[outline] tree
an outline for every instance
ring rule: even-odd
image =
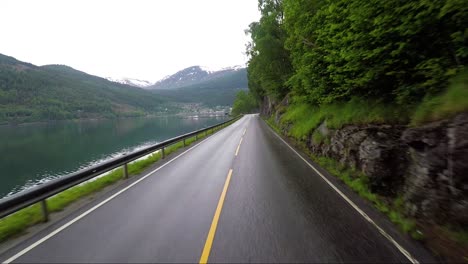
[[[440,1],[420,0],[405,1],[395,0],[382,1],[378,0],[284,0],[285,29],[287,33],[286,48],[290,51],[294,72],[288,82],[297,96],[301,96],[314,105],[348,100],[352,97],[377,98],[390,102],[407,103],[420,101],[426,94],[437,94],[446,88],[450,77],[454,76],[467,62],[468,48],[468,7],[459,0]]]
[[[251,93],[243,91],[239,91],[236,95],[236,98],[233,105],[232,114],[235,115],[250,113],[251,113],[257,109],[258,105],[255,99]]]
[[[251,35],[252,40],[247,46],[247,53],[249,57],[248,80],[250,90],[255,97],[260,100],[265,96],[269,96],[276,99],[284,97],[290,90],[285,84],[292,72],[292,66],[289,59],[289,52],[285,49],[284,44],[286,37],[286,33],[283,28],[284,14],[281,0],[259,0],[259,9],[262,15],[260,21],[252,23],[246,33]]]

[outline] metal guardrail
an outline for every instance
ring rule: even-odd
[[[195,136],[198,140],[198,135],[204,132],[206,136],[209,131],[221,127],[231,122],[237,121],[243,116],[239,116],[216,125],[201,129],[176,137],[167,140],[151,146],[102,163],[56,179],[47,182],[10,196],[0,199],[0,219],[31,205],[41,202],[44,221],[48,221],[48,212],[46,199],[72,187],[98,176],[111,170],[122,166],[124,171],[124,177],[128,178],[127,164],[139,158],[161,149],[161,158],[165,159],[165,148],[183,140],[185,148],[187,139]]]

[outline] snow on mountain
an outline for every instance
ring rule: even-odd
[[[245,66],[241,65],[234,65],[236,66],[226,67],[221,69],[221,71],[226,70],[236,71],[241,70],[247,67],[244,65]]]
[[[203,66],[199,66],[201,69],[209,73],[212,73],[222,71],[227,71],[231,70],[235,71],[240,70],[246,68],[246,66],[244,65],[237,65],[233,66],[220,68],[218,68]]]
[[[150,86],[154,84],[148,81],[131,78],[117,78],[107,77],[106,79],[113,82],[124,84],[141,88],[145,88]]]
[[[164,89],[182,87],[193,83],[198,82],[206,78],[211,72],[207,71],[203,69],[199,66],[193,66],[182,70],[172,75],[168,76],[157,82],[149,88],[154,89]]]
[[[147,88],[152,89],[172,89],[196,84],[202,82],[218,78],[222,78],[243,69],[245,71],[245,66],[238,65],[238,66],[229,67],[218,69],[217,70],[213,68],[198,66],[192,66],[179,71],[172,75],[167,76],[157,82],[153,85]]]
[[[204,66],[198,66],[200,69],[208,73],[210,73],[220,70],[217,68],[210,67]]]

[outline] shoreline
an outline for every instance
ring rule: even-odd
[[[6,122],[0,123],[0,127],[9,126],[18,126],[33,125],[53,123],[66,122],[73,122],[90,121],[113,120],[125,119],[138,118],[154,118],[169,117],[192,118],[198,118],[221,117],[229,117],[229,115],[225,115],[209,113],[176,113],[178,114],[156,115],[147,115],[139,116],[123,117],[125,116],[119,117],[108,118],[104,117],[84,118],[72,119],[50,120],[42,120],[27,122]]]

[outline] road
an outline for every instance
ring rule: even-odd
[[[256,115],[248,115],[179,155],[158,168],[121,189],[67,217],[0,256],[0,260],[10,262],[74,262],[226,262],[401,262],[434,261],[421,246],[402,235],[381,215],[335,179],[296,152],[281,139]]]

